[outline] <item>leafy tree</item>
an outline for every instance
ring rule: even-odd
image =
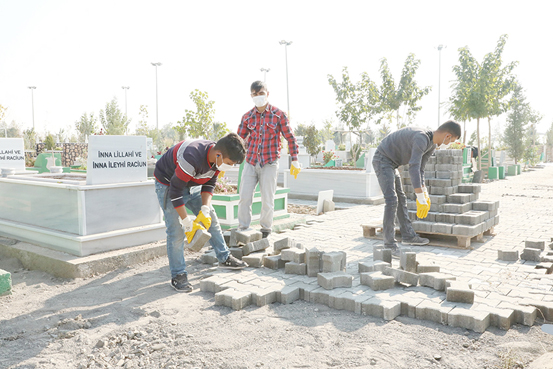
[[[148,127],[148,113],[147,106],[145,105],[140,105],[139,111],[139,115],[140,119],[139,119],[135,133],[137,135],[141,135],[149,137],[151,137],[150,135],[152,130]]]
[[[190,136],[188,137],[197,138],[201,137],[208,138],[213,136],[214,125],[213,124],[215,111],[214,106],[214,101],[209,100],[208,92],[203,92],[196,89],[190,93],[190,97],[196,106],[196,111],[185,109],[185,115],[182,120],[177,122],[177,126],[173,128],[183,137]]]
[[[303,142],[308,154],[312,156],[316,156],[321,150],[321,142],[320,135],[317,129],[314,124],[312,124],[308,126],[307,125]]]
[[[342,71],[342,81],[338,82],[331,74],[327,76],[329,84],[332,86],[336,94],[336,101],[338,105],[338,109],[335,114],[341,122],[345,123],[347,127],[351,130],[357,129],[366,123],[379,112],[379,99],[377,86],[364,71],[361,75],[361,80],[355,83],[351,81],[347,67],[344,67]]]
[[[380,71],[382,82],[380,89],[380,108],[381,116],[378,121],[385,119],[392,123],[393,115],[395,115],[397,129],[404,127],[413,120],[417,112],[421,110],[421,107],[416,105],[420,100],[431,91],[431,86],[419,87],[415,80],[415,75],[420,65],[420,60],[415,58],[414,54],[410,53],[405,61],[401,77],[397,87],[389,69],[388,63],[386,58],[381,59]],[[400,116],[400,110],[404,111]]]
[[[213,124],[213,132],[211,137],[209,138],[213,141],[217,141],[229,133],[230,131],[227,126],[225,122],[216,122],[214,123]]]
[[[45,139],[45,143],[44,141],[46,151],[47,150],[54,150],[56,145],[54,138],[52,134],[48,134]]]
[[[552,124],[546,133],[546,145],[548,146],[552,146],[553,148],[553,122]]]
[[[307,132],[307,128],[308,128],[307,124],[303,123],[299,123],[294,130],[294,135],[297,136],[305,137]]]
[[[526,97],[521,86],[517,84],[510,103],[511,108],[507,118],[507,124],[504,135],[504,140],[508,147],[507,151],[511,157],[515,160],[515,165],[525,154],[529,138],[531,141],[531,134],[525,134],[528,130],[528,125],[537,122],[542,118],[536,112],[532,110],[528,102],[526,102]]]
[[[101,124],[105,131],[105,135],[126,135],[131,120],[126,117],[121,111],[118,106],[117,98],[113,98],[110,102],[106,103],[105,111],[101,109],[99,115]]]
[[[522,157],[523,160],[526,168],[529,166],[535,166],[537,163],[539,159],[538,151],[538,147],[534,144],[532,136],[528,134],[525,138],[525,145]]]
[[[85,142],[88,136],[94,134],[97,130],[97,120],[93,113],[87,114],[86,112],[81,116],[80,120],[75,122],[75,127],[79,135],[79,142]]]
[[[323,122],[323,128],[319,130],[319,136],[321,140],[321,141],[324,145],[328,140],[333,140],[334,135],[333,134],[333,128],[332,130],[333,120],[331,119],[325,119]]]
[[[28,129],[23,131],[24,145],[25,149],[30,150],[35,149],[36,151],[36,134],[34,128],[33,128]]]
[[[3,131],[5,137],[7,137],[7,124],[4,120],[7,108],[8,107],[5,107],[0,104],[0,123],[3,122],[4,122],[5,128],[4,133]]]

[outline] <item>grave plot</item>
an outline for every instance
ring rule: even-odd
[[[413,228],[420,236],[430,238],[430,245],[461,248],[471,248],[471,241],[482,241],[484,235],[493,235],[494,228],[499,222],[498,208],[499,202],[480,200],[481,184],[462,184],[463,166],[462,150],[438,150],[428,161],[424,169],[425,183],[428,189],[431,202],[431,207],[427,217],[423,219],[416,218],[416,198],[409,174],[407,166],[399,167],[403,188],[408,200],[407,205]],[[365,238],[382,238],[382,220],[378,219],[362,225]]]

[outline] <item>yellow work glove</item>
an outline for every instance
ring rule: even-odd
[[[188,243],[189,245],[192,241],[197,230],[205,228],[199,223],[196,223],[191,221],[190,217],[187,217],[183,219],[182,218],[181,223]]]
[[[202,225],[206,228],[204,229],[209,229],[211,225],[212,220],[211,219],[209,206],[205,205],[203,205],[200,211],[194,221],[194,223],[202,223]]]
[[[220,171],[218,175],[218,178],[223,178],[225,173],[225,171]]]
[[[430,210],[431,205],[431,201],[429,196],[427,187],[423,187],[423,192],[425,196],[425,198],[429,207]]]
[[[417,216],[420,220],[426,218],[430,209],[430,205],[427,202],[424,193],[416,193],[417,201],[416,199],[417,209]]]
[[[297,161],[292,161],[290,169],[290,175],[293,175],[295,179],[297,179],[297,175],[300,173],[301,169],[301,164]]]

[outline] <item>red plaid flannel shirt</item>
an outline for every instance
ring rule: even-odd
[[[298,147],[296,139],[291,130],[288,119],[285,113],[276,107],[268,104],[264,112],[260,114],[256,107],[244,114],[237,132],[246,142],[247,150],[246,161],[252,165],[255,165],[259,162],[261,166],[274,161],[280,157],[281,142],[280,137],[281,132],[288,142],[289,151],[293,161],[297,160],[298,151]]]

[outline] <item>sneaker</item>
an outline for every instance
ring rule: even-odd
[[[429,239],[425,238],[423,238],[417,235],[411,239],[402,241],[403,244],[411,245],[415,245],[420,246],[425,245],[429,243]]]
[[[179,274],[173,278],[172,277],[171,283],[172,287],[176,290],[180,292],[184,292],[188,293],[192,291],[193,290],[192,286],[188,281],[186,272],[181,274]]]
[[[224,269],[243,269],[249,266],[248,265],[247,263],[234,257],[233,255],[229,255],[226,261],[224,262],[220,262],[218,266]]]
[[[261,231],[262,235],[262,238],[268,238],[270,234],[270,232],[268,231]]]
[[[396,245],[386,245],[384,246],[387,250],[388,249],[392,250],[392,256],[395,257],[399,257],[400,255],[400,250],[398,246]]]

